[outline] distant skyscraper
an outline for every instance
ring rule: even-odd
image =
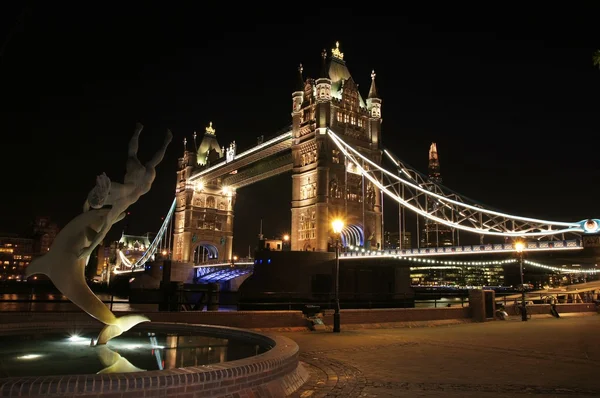
[[[442,179],[441,178],[440,167],[436,144],[437,143],[432,143],[429,150],[429,168],[428,166],[429,174],[429,181],[436,183],[441,183]]]
[[[425,224],[421,238],[421,247],[431,247],[454,246],[452,230],[444,224],[438,223],[428,219],[425,219]],[[429,173],[428,177],[431,184],[441,184],[442,182],[440,166],[436,143],[432,143],[429,150],[429,165],[428,169]],[[428,201],[428,212],[440,214],[444,212],[444,208],[438,208],[438,203],[433,201]]]

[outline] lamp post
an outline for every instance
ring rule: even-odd
[[[287,251],[289,243],[290,237],[288,234],[285,234],[283,237],[283,245],[282,249],[283,251]]]
[[[340,240],[340,235],[344,227],[344,223],[341,219],[337,219],[332,222],[332,226],[334,234],[336,235],[335,248],[336,257],[335,258],[335,303],[336,305],[334,315],[334,320],[333,333],[340,333],[340,314],[339,291],[339,262]]]
[[[521,293],[521,313],[522,321],[527,321],[527,311],[525,301],[524,277],[523,266],[523,251],[525,246],[524,243],[519,241],[520,242],[516,242],[514,246],[519,256],[520,271]]]

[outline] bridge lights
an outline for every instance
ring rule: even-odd
[[[335,268],[335,301],[336,305],[334,315],[334,320],[333,333],[340,333],[340,315],[339,292],[339,263],[340,241],[340,236],[342,231],[344,227],[344,222],[340,219],[335,219],[332,223],[332,228],[335,235],[335,251],[336,255]]]
[[[524,278],[523,265],[523,252],[526,245],[521,241],[517,241],[514,245],[515,249],[519,255],[520,271],[520,278],[521,300],[522,298],[521,307],[521,313],[522,321],[527,321],[527,312],[525,298]]]
[[[232,196],[232,189],[229,187],[223,187],[222,190],[223,195],[230,196]]]

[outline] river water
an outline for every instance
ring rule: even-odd
[[[60,312],[81,311],[81,309],[69,301],[68,298],[59,293],[44,293],[35,294],[23,293],[8,293],[0,294],[0,312],[20,311],[55,312]],[[153,312],[158,311],[158,304],[147,304],[129,303],[128,297],[121,297],[113,296],[109,293],[95,293],[112,311],[123,312]],[[428,308],[457,307],[468,306],[468,299],[459,297],[443,297],[436,300],[431,299],[415,301],[415,308]],[[237,311],[237,305],[221,305],[218,311]]]

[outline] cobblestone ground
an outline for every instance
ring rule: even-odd
[[[600,345],[598,334],[600,327],[600,315],[536,319],[523,322],[516,318],[506,321],[420,328],[366,329],[346,330],[343,325],[340,335],[329,332],[292,332],[280,333],[297,341],[301,349],[301,359],[311,375],[310,380],[295,394],[293,398],[352,397],[439,397],[490,398],[529,395],[566,398],[600,396],[600,379],[598,367],[600,360]]]

